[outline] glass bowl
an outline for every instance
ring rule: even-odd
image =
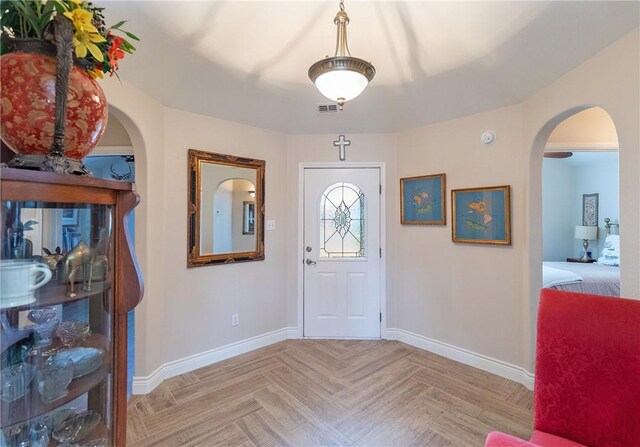
[[[24,424],[12,427],[5,431],[6,438],[0,436],[0,445],[3,447],[11,447],[15,446],[20,447],[47,447],[50,439],[47,426],[41,423],[36,422],[31,424]]]
[[[65,346],[70,347],[86,339],[86,337],[90,335],[90,330],[89,323],[87,322],[76,320],[67,320],[59,323],[56,333],[57,335]]]
[[[2,401],[9,402],[13,402],[22,397],[29,391],[31,382],[35,374],[34,367],[29,363],[23,362],[3,369],[0,372],[1,383],[0,392],[0,397]]]
[[[28,320],[34,323],[36,329],[34,329],[38,336],[35,342],[35,347],[43,347],[51,344],[52,340],[52,335],[59,321],[56,317],[57,315],[57,311],[55,307],[43,307],[43,308],[31,310],[27,315]]]
[[[63,427],[67,420],[68,419],[73,417],[79,412],[75,409],[71,408],[63,408],[53,412],[49,414],[43,418],[43,423],[49,427],[50,433]]]
[[[50,345],[52,341],[53,334],[57,327],[59,323],[59,319],[55,318],[51,320],[41,324],[36,325],[34,330],[37,335],[35,343],[35,347],[38,348]]]
[[[46,323],[54,319],[57,315],[57,311],[55,307],[44,307],[37,309],[31,310],[27,315],[27,319],[37,325],[41,325]]]
[[[58,358],[55,356],[50,358],[38,369],[37,376],[38,390],[43,403],[48,404],[67,395],[68,393],[68,387],[74,377],[74,365],[71,359],[65,358]]]
[[[101,416],[97,413],[91,410],[87,410],[65,420],[63,426],[53,432],[53,438],[62,443],[74,443],[88,436],[94,429],[101,420]]]

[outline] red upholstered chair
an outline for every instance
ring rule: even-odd
[[[538,317],[534,397],[534,432],[529,442],[495,431],[488,435],[485,447],[575,447],[579,446],[600,447],[640,447],[640,301],[583,294],[542,289]]]

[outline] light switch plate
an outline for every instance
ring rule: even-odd
[[[276,229],[276,221],[274,220],[266,220],[266,227],[267,231],[275,231]]]

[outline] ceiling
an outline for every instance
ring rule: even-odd
[[[606,165],[610,165],[612,163],[617,163],[619,159],[619,155],[618,151],[575,151],[571,157],[560,159],[552,159],[551,163],[559,163],[569,165],[577,169],[592,167],[602,167]],[[612,183],[617,182],[617,178],[611,178]],[[545,163],[547,163],[549,159],[545,158]]]
[[[467,1],[344,1],[349,18],[348,39],[352,55],[373,62],[378,74],[361,96],[347,103],[341,113],[318,114],[317,105],[330,103],[315,88],[307,76],[309,65],[335,51],[336,30],[333,21],[339,1],[141,1],[107,1],[105,14],[110,24],[126,18],[126,28],[141,37],[136,54],[121,62],[120,77],[170,107],[288,133],[383,133],[400,131],[521,102],[639,25],[640,3],[636,1]]]

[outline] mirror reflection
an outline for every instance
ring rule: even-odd
[[[188,267],[203,265],[264,259],[263,230],[262,202],[264,187],[264,161],[190,150],[189,155],[190,180],[189,187],[189,240]]]
[[[255,250],[256,245],[255,234],[244,233],[243,215],[244,211],[244,202],[252,199],[250,191],[255,195],[255,182],[256,172],[252,169],[230,167],[211,164],[208,163],[202,166],[201,201],[201,219],[200,224],[202,231],[200,243],[200,254],[216,254],[249,251]]]
[[[255,234],[255,201],[243,201],[243,235],[251,235]],[[253,191],[250,191],[250,196]]]

